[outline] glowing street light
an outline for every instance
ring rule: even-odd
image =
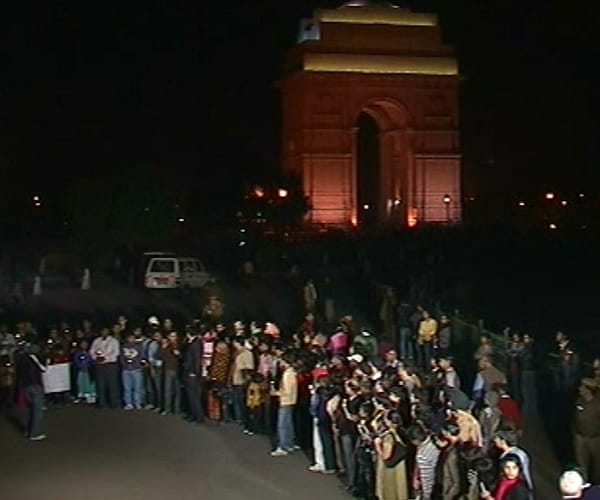
[[[556,230],[558,226],[556,224],[552,223],[550,223],[548,227],[549,227],[550,230]]]
[[[368,210],[370,209],[370,205],[368,204],[364,204],[363,207],[364,210]]]
[[[526,205],[524,201],[519,201],[518,204],[519,207],[525,207],[525,205]]]
[[[450,195],[446,193],[443,197],[443,202],[445,205],[446,218],[446,222],[450,222],[450,204],[452,200]]]
[[[288,192],[287,189],[283,188],[279,188],[278,191],[278,196],[281,198],[285,198],[288,196]]]
[[[178,221],[179,223],[183,223],[185,222],[185,218],[181,218],[183,217],[179,218],[178,217]]]
[[[568,204],[569,203],[565,200],[563,200],[562,202],[561,200],[561,205],[563,206],[567,206]]]
[[[553,200],[555,198],[555,194],[553,192],[549,192],[545,194],[545,198],[548,200]]]

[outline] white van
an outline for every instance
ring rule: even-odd
[[[204,265],[199,259],[188,257],[182,257],[171,255],[156,255],[149,258],[146,268],[144,278],[144,283],[146,288],[157,289],[194,288],[202,288],[209,280],[211,276],[205,269]]]

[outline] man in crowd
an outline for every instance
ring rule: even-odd
[[[600,400],[598,396],[599,390],[599,386],[595,379],[589,378],[583,378],[579,388],[579,396],[577,400],[575,408],[574,427],[574,439],[575,457],[577,462],[581,467],[583,471],[592,482],[600,483]]]
[[[90,355],[95,365],[95,370],[97,389],[98,404],[100,408],[115,408],[119,407],[120,392],[118,358],[120,353],[120,348],[119,341],[113,336],[108,328],[103,328],[100,335],[92,343],[90,350]]]
[[[285,353],[280,362],[283,373],[278,391],[274,389],[271,394],[279,398],[277,429],[277,448],[270,454],[273,456],[285,456],[294,450],[294,444],[295,438],[293,420],[293,411],[297,401],[298,392],[296,371],[293,366],[294,359],[291,354]]]
[[[44,408],[44,389],[43,385],[42,374],[46,371],[46,367],[38,355],[39,349],[37,345],[28,344],[20,355],[17,356],[17,378],[19,382],[19,387],[23,391],[29,411],[28,421],[26,427],[26,437],[33,441],[39,441],[47,438],[42,431],[42,423]]]
[[[186,343],[183,361],[183,372],[185,387],[187,398],[188,420],[195,423],[202,423],[204,420],[204,412],[202,403],[203,342],[199,332],[188,326],[186,333]]]

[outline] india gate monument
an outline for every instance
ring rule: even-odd
[[[442,31],[436,15],[416,12],[387,3],[353,0],[333,9],[315,10],[312,18],[301,21],[297,45],[288,52],[279,86],[282,100],[282,161],[285,171],[298,176],[310,201],[309,224],[345,227],[374,225],[378,226],[407,227],[432,223],[455,223],[461,221],[461,161],[458,114],[459,71],[453,48],[442,43]]]

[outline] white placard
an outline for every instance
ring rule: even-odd
[[[70,372],[70,363],[59,363],[61,364],[48,365],[46,372],[42,374],[43,378],[44,390],[46,394],[53,393],[70,391],[71,387]]]

